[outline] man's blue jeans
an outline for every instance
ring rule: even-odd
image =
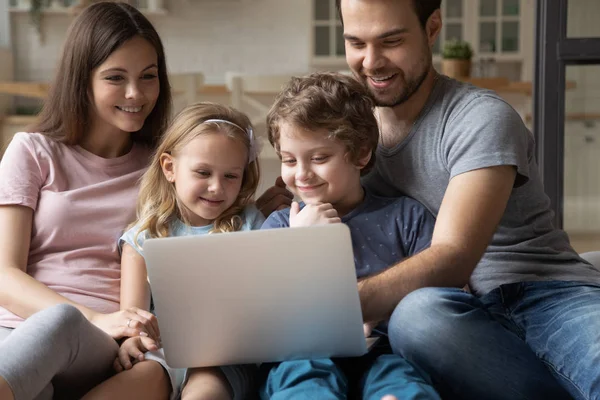
[[[504,285],[480,298],[458,289],[440,288],[424,288],[411,293],[402,300],[391,317],[388,331],[393,351],[417,365],[430,375],[436,388],[444,399],[545,399],[600,399],[600,286],[576,282],[540,281]]]

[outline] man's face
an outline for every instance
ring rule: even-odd
[[[413,6],[412,0],[341,0],[341,8],[344,25],[344,31],[346,58],[350,68],[357,79],[365,84],[374,97],[378,106],[391,107],[404,103],[419,89],[432,65],[431,47],[438,35],[428,35],[427,30],[422,27]]]

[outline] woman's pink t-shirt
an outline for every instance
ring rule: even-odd
[[[8,147],[0,163],[0,205],[20,205],[32,208],[34,212],[27,272],[31,276],[59,294],[73,301],[102,313],[111,313],[119,310],[120,292],[120,257],[117,245],[119,237],[126,227],[135,217],[135,208],[138,191],[138,182],[148,163],[150,151],[137,143],[128,154],[118,158],[104,159],[89,152],[78,146],[67,146],[39,133],[17,133]],[[0,307],[0,326],[14,328],[21,322],[21,318]]]

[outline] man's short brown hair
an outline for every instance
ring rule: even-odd
[[[327,130],[330,139],[339,141],[345,145],[349,155],[349,161],[358,164],[359,159],[363,158],[366,152],[371,152],[371,158],[360,173],[366,174],[374,164],[379,135],[378,123],[374,115],[374,103],[366,88],[352,77],[337,73],[329,73],[321,72],[302,77],[293,77],[277,97],[267,116],[267,127],[269,140],[279,155],[280,150],[279,143],[281,123],[287,123],[309,131]]]
[[[412,0],[413,7],[419,19],[421,25],[423,29],[425,29],[427,21],[432,14],[435,10],[440,9],[441,5],[441,0]],[[341,0],[336,0],[336,8],[341,21],[343,24],[343,19],[341,9]]]

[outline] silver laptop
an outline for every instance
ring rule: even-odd
[[[171,367],[195,367],[279,361],[293,359],[341,356],[359,356],[366,353],[367,349],[357,288],[352,247],[349,229],[343,223],[316,227],[276,229],[197,236],[153,239],[145,241],[144,252],[166,360]]]

